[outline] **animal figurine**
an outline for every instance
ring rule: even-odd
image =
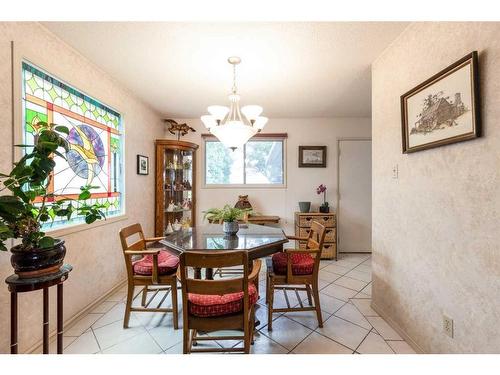
[[[239,195],[238,197],[238,201],[235,205],[235,208],[244,209],[252,209],[252,205],[250,203],[248,199],[248,195]]]
[[[167,130],[172,134],[177,136],[177,141],[178,139],[179,141],[181,136],[185,136],[189,131],[196,132],[196,130],[185,123],[181,124],[177,123],[175,120],[171,119],[165,119],[164,121],[169,124],[169,126]]]

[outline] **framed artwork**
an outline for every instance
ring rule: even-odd
[[[326,167],[326,152],[327,146],[299,146],[299,167]]]
[[[49,193],[54,194],[52,199],[77,198],[81,192],[80,187],[90,185],[94,187],[90,198],[78,204],[90,204],[99,203],[103,205],[103,210],[107,218],[124,214],[123,190],[124,174],[123,145],[124,139],[122,119],[120,113],[94,98],[27,61],[22,61],[22,135],[24,144],[33,144],[41,129],[39,122],[43,122],[66,126],[70,130],[66,138],[70,148],[63,156],[54,155],[55,166],[49,186]],[[74,216],[69,220],[49,212],[53,220],[43,224],[46,230],[60,228],[84,222],[84,217],[80,215]],[[42,204],[41,198],[36,198],[36,204]]]
[[[476,138],[480,136],[481,128],[478,68],[478,53],[474,51],[401,96],[402,134],[402,147],[403,153],[409,153]]]
[[[137,174],[142,175],[148,175],[149,173],[149,158],[146,156],[141,155],[137,155]]]

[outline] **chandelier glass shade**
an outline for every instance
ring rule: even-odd
[[[257,105],[246,105],[240,109],[240,97],[237,92],[236,77],[236,67],[242,60],[238,57],[231,57],[227,60],[233,67],[233,87],[229,96],[230,106],[214,105],[208,107],[207,110],[210,114],[201,116],[201,120],[210,132],[214,135],[227,147],[234,150],[243,146],[250,138],[263,129],[268,120],[266,117],[260,116],[264,109]]]

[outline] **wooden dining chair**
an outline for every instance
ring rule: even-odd
[[[276,312],[309,311],[316,311],[319,327],[323,326],[319,295],[318,280],[321,252],[325,237],[326,229],[323,225],[313,220],[308,237],[287,236],[288,240],[303,241],[307,241],[306,249],[286,249],[282,252],[274,254],[272,258],[268,258],[266,264],[267,268],[266,301],[268,304],[268,330],[272,331],[272,314]],[[275,290],[283,290],[287,307],[285,308],[273,308]],[[291,307],[286,292],[288,290],[294,290],[299,302],[299,307]],[[304,305],[299,295],[298,291],[306,291],[308,300],[309,307]],[[303,287],[297,287],[297,285],[303,285]],[[314,299],[314,307],[311,300]]]
[[[176,274],[179,262],[178,256],[171,254],[164,248],[147,248],[148,244],[161,240],[164,237],[145,238],[140,224],[135,224],[121,229],[119,233],[127,271],[128,287],[126,306],[123,325],[124,329],[128,327],[131,312],[172,312],[174,329],[178,328],[177,283],[177,279]],[[151,303],[158,293],[163,291],[166,293],[160,300],[156,307],[149,307]],[[167,297],[171,293],[172,308],[162,308],[160,307]],[[133,307],[131,303],[142,293],[141,302],[141,307]],[[134,296],[135,286],[141,287],[141,290]],[[135,237],[129,245],[128,241],[131,237]],[[154,293],[147,301],[148,293]]]
[[[183,320],[183,354],[195,352],[243,352],[248,355],[253,337],[255,314],[254,308],[258,298],[258,292],[255,284],[261,267],[260,260],[254,260],[251,273],[249,269],[248,255],[246,251],[219,251],[215,252],[186,252],[180,255],[180,265],[178,273],[182,286]],[[242,277],[228,279],[204,280],[189,278],[188,268],[219,268],[241,266],[243,270]],[[243,340],[243,347],[221,348],[192,348],[200,342],[200,341]],[[209,332],[220,330],[242,330],[244,335],[224,336],[198,336],[198,331]]]

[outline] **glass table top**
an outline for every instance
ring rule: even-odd
[[[186,229],[182,229],[166,236],[165,239],[160,241],[162,244],[179,251],[200,250],[246,250],[250,251],[278,245],[288,242],[283,230],[279,228],[251,224],[245,225],[241,225],[237,234],[233,236],[228,236],[224,233],[220,224],[210,224]]]

